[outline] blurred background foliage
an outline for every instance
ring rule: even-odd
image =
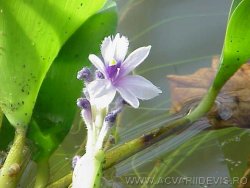
[[[232,1],[228,0],[217,1],[195,0],[182,1],[168,0],[159,0],[155,1],[151,0],[125,1],[120,0],[118,3],[119,16],[118,31],[129,37],[130,41],[130,49],[131,51],[139,46],[152,45],[152,50],[146,62],[136,70],[136,73],[141,74],[150,80],[156,85],[160,87],[163,91],[162,95],[152,100],[143,102],[138,110],[127,108],[122,115],[119,127],[119,131],[120,143],[125,142],[155,127],[162,126],[167,121],[168,111],[171,102],[169,84],[165,76],[171,74],[182,75],[192,73],[202,67],[210,67],[213,55],[220,55],[222,50],[226,26],[228,15]],[[212,131],[202,131],[197,128],[197,125],[193,125],[196,129],[177,134],[160,142],[120,163],[113,169],[106,174],[113,173],[111,177],[117,176],[108,180],[107,186],[136,187],[141,187],[137,185],[132,186],[126,183],[126,177],[131,176],[137,176],[176,177],[180,176],[185,177],[225,177],[232,178],[236,177],[241,178],[247,167],[247,162],[250,155],[250,150],[248,146],[250,139],[249,131],[245,129],[234,128]],[[185,185],[185,187],[207,187],[206,185]],[[220,187],[237,187],[237,182],[233,185],[219,185]],[[154,186],[144,186],[147,187],[167,187],[163,184]],[[198,127],[207,127],[206,122],[201,122],[202,125]],[[209,185],[209,187],[218,187],[218,185]],[[181,184],[173,187],[184,187]]]

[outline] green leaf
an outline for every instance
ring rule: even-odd
[[[76,99],[81,96],[81,92],[83,87],[83,83],[76,79],[77,72],[84,66],[90,65],[88,58],[89,53],[98,53],[100,49],[100,43],[104,37],[115,32],[117,16],[115,7],[110,8],[97,14],[92,17],[78,29],[76,33],[65,43],[58,56],[53,63],[44,81],[40,90],[30,126],[29,125],[28,136],[36,145],[38,149],[35,158],[42,158],[51,154],[61,142],[68,132],[74,120],[75,115],[79,116],[79,112],[76,105]]]
[[[244,0],[233,0],[233,2],[232,2],[229,14],[229,16],[231,16],[235,9],[239,4],[239,3],[243,1]]]
[[[9,150],[9,145],[13,140],[15,131],[13,126],[11,126],[6,117],[3,117],[2,121],[2,125],[0,131],[0,136],[1,140],[0,145],[0,151],[5,151]]]
[[[31,0],[0,0],[0,71],[0,83],[1,87],[0,92],[0,107],[13,126],[21,125],[25,127],[29,123],[33,108],[42,82],[51,64],[55,58],[64,42],[75,32],[86,19],[100,9],[104,4],[106,0],[74,0],[70,1],[64,0],[57,1],[51,0],[39,0],[35,1]]]
[[[248,0],[242,0],[234,10],[229,20],[225,38],[223,51],[221,59],[221,63],[217,74],[214,83],[214,88],[220,89],[224,84],[238,69],[241,65],[247,62],[250,58],[250,50],[249,46],[250,42],[250,1]]]

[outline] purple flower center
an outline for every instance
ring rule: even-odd
[[[119,63],[117,63],[114,65],[109,65],[106,67],[106,71],[107,73],[108,79],[110,79],[112,83],[114,83],[118,77],[120,72],[121,65],[120,61]]]

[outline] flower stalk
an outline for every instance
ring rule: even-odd
[[[190,122],[193,122],[197,120],[201,117],[205,115],[212,107],[214,104],[216,98],[220,90],[219,89],[215,89],[215,87],[211,86],[208,91],[206,95],[203,98],[197,107],[186,116],[186,118],[190,120]]]
[[[39,160],[37,163],[37,168],[36,179],[34,188],[42,188],[46,187],[47,183],[48,185],[49,175],[50,175],[49,172],[49,165],[48,158],[46,158]]]
[[[94,154],[87,153],[82,157],[78,161],[74,170],[73,176],[73,180],[72,187],[78,188],[82,187],[87,188],[100,187],[100,183],[102,175],[102,165],[104,158],[104,152],[101,150],[99,150],[93,153]]]

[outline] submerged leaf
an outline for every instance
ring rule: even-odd
[[[64,43],[86,19],[100,9],[104,4],[106,0],[74,0],[70,2],[66,0],[54,1],[50,0],[44,1],[35,1],[29,0],[25,1],[7,0],[9,1],[0,0],[0,33],[1,37],[0,42],[0,83],[1,87],[0,92],[0,107],[13,126],[21,125],[26,127],[29,122],[36,99],[39,90],[46,73],[61,47]]]

